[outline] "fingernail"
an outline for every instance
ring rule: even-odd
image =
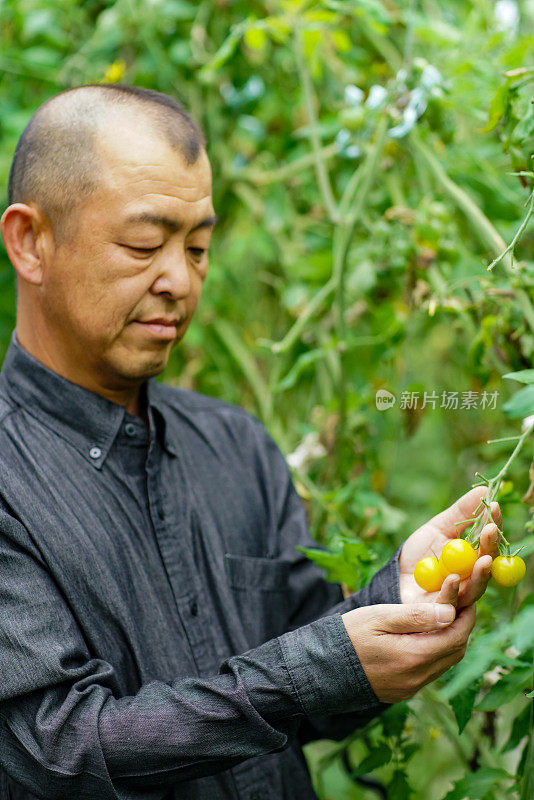
[[[455,610],[453,606],[448,604],[443,604],[439,603],[435,605],[435,615],[437,623],[447,624],[452,622],[455,616]]]

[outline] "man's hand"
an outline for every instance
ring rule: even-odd
[[[349,636],[369,681],[379,700],[386,703],[394,703],[410,698],[422,687],[437,678],[448,669],[462,659],[466,649],[468,638],[475,624],[475,605],[470,605],[461,611],[456,618],[454,605],[428,602],[409,605],[385,604],[358,608],[341,615]],[[460,583],[456,577],[456,588]]]
[[[445,580],[440,592],[428,593],[421,589],[416,583],[413,576],[415,565],[421,559],[434,554],[439,557],[446,542],[461,534],[471,523],[460,525],[453,524],[472,517],[487,489],[483,486],[474,488],[461,497],[451,506],[431,519],[411,535],[404,543],[399,559],[400,591],[402,603],[416,603],[427,602],[451,603],[454,592],[453,585],[458,576],[449,575]],[[491,574],[492,559],[498,555],[499,532],[502,528],[502,516],[498,502],[492,502],[490,508],[493,521],[485,525],[481,533],[479,555],[471,576],[460,583],[457,601],[458,609],[471,605],[483,595]],[[484,512],[484,506],[477,515]]]

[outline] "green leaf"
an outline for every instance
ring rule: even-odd
[[[407,702],[403,702],[394,704],[381,715],[381,721],[383,725],[384,735],[388,737],[399,737],[403,732],[409,712],[409,708]]]
[[[477,710],[484,711],[494,711],[514,699],[532,684],[532,666],[527,668],[519,669],[511,672],[505,675],[494,685],[477,706]]]
[[[522,653],[528,648],[534,647],[534,606],[529,606],[516,615],[513,621],[510,625],[510,644]]]
[[[500,657],[508,642],[509,632],[503,628],[477,638],[469,648],[464,658],[455,669],[452,678],[442,691],[445,698],[449,699],[455,696],[461,691],[470,686],[493,664],[500,663]]]
[[[264,50],[267,40],[267,35],[264,28],[259,26],[252,27],[247,30],[244,35],[244,41],[248,48],[256,51],[260,51]]]
[[[60,56],[56,50],[40,46],[35,46],[24,49],[21,60],[23,63],[33,67],[57,67]]]
[[[193,4],[192,4],[186,0],[166,0],[161,8],[160,12],[162,16],[166,16],[178,20],[187,20],[194,19],[197,12]]]
[[[191,62],[192,58],[192,53],[189,41],[181,40],[176,40],[169,49],[169,57],[174,64],[187,64]]]
[[[345,562],[341,554],[324,551],[313,548],[307,548],[299,546],[296,549],[302,552],[318,566],[326,571],[325,577],[327,581],[337,583],[345,583],[350,587],[354,586],[355,578],[353,567]]]
[[[203,68],[196,73],[202,82],[210,82],[215,74],[233,55],[242,36],[249,25],[248,20],[235,25],[231,28],[230,33],[209,62],[202,67]]]
[[[523,370],[506,374],[502,376],[503,378],[512,379],[525,384],[534,384],[534,369],[529,369],[527,370]]]
[[[329,544],[330,549],[306,548],[298,545],[296,549],[302,552],[322,569],[326,570],[326,579],[331,582],[344,583],[353,591],[368,583],[373,575],[387,560],[390,554],[382,560],[363,542],[357,539],[351,539],[336,534],[334,539]]]
[[[531,103],[528,109],[515,128],[513,132],[513,138],[515,142],[523,142],[525,139],[527,143],[534,135],[534,105]]]
[[[472,715],[475,701],[479,688],[480,681],[475,681],[473,684],[465,688],[449,701],[457,722],[459,730],[459,735],[463,732]]]
[[[408,782],[406,773],[399,769],[394,772],[391,780],[388,786],[388,792],[387,794],[388,800],[409,800],[409,798],[413,796],[413,791]]]
[[[528,739],[525,743],[519,763],[516,770],[516,774],[520,782],[522,777],[525,773],[525,768],[527,759],[529,752],[529,747],[530,743]]]
[[[534,606],[534,592],[530,592],[523,599],[519,608],[519,612],[528,607]]]
[[[501,750],[502,754],[508,752],[516,748],[524,737],[528,735],[530,727],[530,718],[531,704],[527,704],[518,716],[514,719],[510,735],[506,743]]]
[[[534,385],[529,385],[512,396],[512,398],[503,405],[503,411],[509,416],[513,418],[526,417],[534,412]]]
[[[379,747],[371,751],[360,763],[355,769],[351,771],[351,777],[356,778],[370,773],[376,769],[389,763],[392,756],[392,750],[383,742],[381,742]]]
[[[410,742],[402,746],[402,754],[404,763],[406,763],[415,753],[420,751],[420,742]]]
[[[499,780],[512,780],[512,776],[504,770],[487,767],[483,767],[474,773],[469,773],[456,783],[454,787],[446,796],[443,800],[484,800],[495,787],[495,783]]]
[[[486,133],[495,129],[504,113],[506,109],[508,90],[508,82],[499,88],[491,101],[488,113],[488,122],[486,126],[478,131],[480,133]]]

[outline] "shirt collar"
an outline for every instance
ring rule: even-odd
[[[128,419],[139,422],[139,418],[127,413],[124,407],[68,380],[44,365],[21,346],[14,330],[0,373],[0,392],[5,393],[9,399],[68,441],[96,468],[101,468],[122,426]],[[166,418],[167,409],[162,400],[159,386],[155,378],[149,378],[142,387],[146,394],[151,439],[158,438],[170,453],[177,455],[176,450],[169,438],[169,428]]]

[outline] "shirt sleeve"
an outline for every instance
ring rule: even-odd
[[[0,661],[2,668],[0,687],[0,763],[8,776],[44,800],[161,800],[172,785],[225,770],[248,758],[285,749],[297,734],[300,721],[310,715],[376,708],[376,697],[364,679],[339,612],[311,622],[221,663],[217,674],[207,677],[181,677],[170,683],[155,680],[144,684],[134,696],[120,696],[114,666],[91,651],[79,625],[27,529],[8,513],[0,512]]]

